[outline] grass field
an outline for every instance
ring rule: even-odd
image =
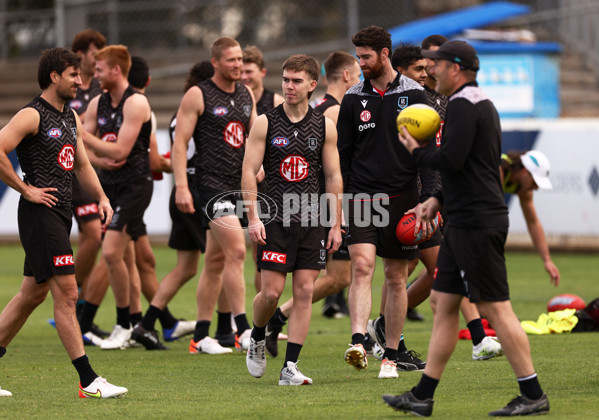
[[[342,360],[351,335],[348,319],[329,320],[320,315],[321,303],[315,304],[310,332],[300,358],[300,370],[314,380],[314,386],[278,387],[278,376],[283,360],[268,358],[267,374],[261,379],[251,378],[245,366],[245,356],[240,353],[218,356],[188,354],[188,340],[172,343],[168,352],[149,352],[139,348],[122,351],[103,351],[97,348],[86,348],[94,369],[114,383],[128,387],[129,395],[117,400],[80,400],[77,396],[77,376],[54,330],[46,322],[52,315],[51,297],[33,313],[0,362],[0,386],[13,392],[13,398],[0,398],[0,419],[44,418],[169,419],[197,418],[204,419],[242,419],[253,418],[276,419],[351,419],[408,417],[389,408],[380,400],[383,393],[400,393],[414,386],[420,377],[419,373],[402,373],[397,380],[377,380],[379,362],[370,357],[370,369],[358,373]],[[552,419],[583,419],[598,418],[599,398],[599,333],[583,333],[546,336],[530,336],[533,358],[542,384],[550,399]],[[471,358],[471,342],[461,340],[435,394],[436,404],[433,415],[437,418],[486,418],[487,412],[504,406],[519,390],[505,357],[475,363]],[[549,298],[559,293],[576,293],[588,301],[599,296],[599,258],[594,255],[557,254],[554,259],[562,274],[562,285],[552,288],[537,254],[508,253],[507,261],[514,309],[521,320],[536,320]],[[21,283],[23,252],[19,246],[2,246],[0,250],[0,306],[4,307]],[[421,323],[407,322],[405,330],[408,348],[416,350],[426,357],[432,322],[428,300],[419,309],[427,319]],[[195,319],[195,279],[175,297],[170,306],[174,316]],[[158,277],[162,278],[175,264],[175,252],[163,247],[156,247]],[[112,328],[116,315],[110,291],[95,320],[106,329]],[[252,264],[249,260],[246,266],[248,316],[251,320],[251,301],[253,297]],[[382,272],[379,266],[376,273],[373,310],[378,310]],[[283,297],[290,296],[288,287]]]

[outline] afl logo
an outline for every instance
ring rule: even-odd
[[[228,114],[228,110],[226,107],[220,106],[219,107],[215,107],[213,110],[213,114],[216,116],[224,116]]]
[[[308,175],[309,164],[303,156],[297,155],[288,155],[280,164],[280,173],[283,178],[290,182],[298,182],[306,178]]]
[[[289,140],[287,138],[283,137],[276,137],[271,140],[271,142],[272,144],[277,147],[284,147],[288,145],[289,144]]]
[[[103,117],[99,117],[98,120],[98,125],[101,126],[105,125],[106,123],[106,119]]]
[[[62,131],[58,128],[50,128],[47,133],[49,137],[56,138],[58,138],[62,136]]]
[[[224,131],[224,139],[226,143],[235,148],[240,148],[244,144],[245,136],[245,128],[240,122],[236,121],[231,121],[227,126]]]
[[[73,100],[69,103],[69,107],[72,109],[77,110],[82,108],[83,104],[80,100]]]
[[[365,110],[361,112],[360,116],[360,120],[364,122],[368,122],[371,118],[371,114],[370,111],[366,110]]]
[[[107,142],[115,142],[117,141],[117,137],[116,133],[108,132],[109,133],[105,133],[102,137],[101,140]]]
[[[75,150],[72,145],[65,145],[59,153],[58,158],[58,163],[67,171],[72,170],[74,165],[74,158]]]

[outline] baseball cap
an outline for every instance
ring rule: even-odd
[[[465,70],[479,71],[479,60],[475,49],[471,45],[464,41],[454,40],[445,43],[436,50],[422,50],[422,56],[435,60],[446,60],[457,63]]]
[[[552,189],[553,187],[549,178],[550,164],[548,159],[545,154],[539,151],[531,150],[520,157],[523,165],[531,174],[538,187],[542,189]]]

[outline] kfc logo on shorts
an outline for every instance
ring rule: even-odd
[[[268,251],[263,251],[262,257],[262,261],[284,264],[286,263],[286,254]]]
[[[58,138],[62,136],[62,131],[58,128],[50,128],[47,133],[49,137],[56,138]]]
[[[112,132],[107,132],[109,133],[105,133],[102,137],[101,140],[107,142],[112,142],[112,143],[117,141],[117,134]]]
[[[71,255],[53,256],[54,264],[57,267],[70,266],[74,265],[73,255],[72,254]]]
[[[365,110],[361,112],[360,116],[360,120],[364,122],[368,122],[371,118],[371,114],[370,111],[366,110]]]
[[[74,160],[75,150],[72,145],[65,145],[61,150],[58,156],[58,163],[67,171],[72,170],[74,165]]]
[[[235,148],[240,148],[244,144],[245,136],[245,128],[241,122],[237,121],[231,121],[227,126],[224,131],[224,139],[226,143]]]
[[[288,155],[280,164],[280,173],[283,178],[290,182],[298,182],[304,179],[308,176],[308,172],[309,164],[303,156],[297,155]]]
[[[97,205],[97,204],[93,203],[92,204],[88,204],[81,206],[76,207],[76,213],[78,217],[81,217],[93,214],[98,214],[99,212]]]

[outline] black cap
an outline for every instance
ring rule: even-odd
[[[446,60],[457,63],[465,70],[479,71],[479,60],[475,49],[465,41],[455,40],[444,43],[438,50],[422,50],[422,56],[435,60]]]

